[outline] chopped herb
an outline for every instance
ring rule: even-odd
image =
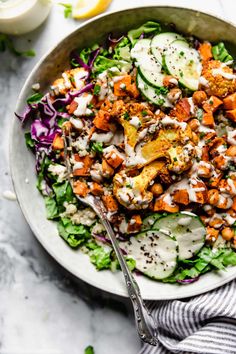
[[[27,99],[27,102],[28,104],[37,103],[42,99],[43,95],[44,94],[38,93],[36,93],[32,95]]]
[[[148,112],[144,110],[144,111],[141,112],[142,116],[144,117],[148,115]]]
[[[131,184],[127,184],[126,187],[127,188],[132,188]]]
[[[200,135],[200,139],[204,138],[205,134],[206,135],[204,132],[200,132],[199,137]]]
[[[87,108],[91,109],[94,108],[94,105],[91,103],[87,105]]]
[[[164,104],[165,100],[161,98],[157,100],[157,105],[163,106],[162,105]]]
[[[72,82],[70,83],[75,83],[75,80],[73,76],[68,79]]]
[[[203,117],[203,110],[199,108],[196,113],[197,117],[198,120],[201,121]]]
[[[60,3],[58,4],[64,7],[64,17],[67,18],[71,17],[72,15],[72,8],[73,10],[72,4]]]
[[[178,161],[176,157],[173,158],[173,159],[176,163]]]
[[[179,54],[180,56],[184,56],[184,52],[182,50]]]
[[[124,119],[126,120],[130,120],[130,114],[129,116],[128,112],[125,112],[123,116]]]
[[[194,64],[194,60],[192,58],[189,62],[190,65],[193,65]]]
[[[166,95],[167,95],[168,91],[168,88],[167,88],[163,86],[155,89],[156,94],[161,95],[159,94]]]
[[[206,142],[206,144],[209,144],[211,141],[211,139],[207,139]]]
[[[95,152],[102,153],[103,151],[103,143],[99,142],[93,142],[91,146],[91,150]]]
[[[26,51],[20,51],[16,49],[11,38],[5,34],[0,34],[0,52],[4,52],[7,49],[12,53],[16,55],[16,56],[29,57],[34,57],[35,55],[35,51],[31,49]]]
[[[212,105],[213,105],[213,101],[211,100],[209,100],[209,104]]]
[[[182,78],[184,76],[182,71],[180,71],[180,77]]]
[[[101,86],[96,84],[94,87],[94,92],[93,93],[95,96],[99,95],[101,88]]]

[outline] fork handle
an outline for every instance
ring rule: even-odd
[[[105,228],[111,241],[112,245],[117,257],[123,273],[125,279],[127,290],[133,306],[136,325],[140,338],[151,345],[156,346],[157,344],[157,326],[151,314],[148,310],[141,296],[140,290],[138,285],[131,272],[128,267],[118,243],[114,232],[106,216],[104,214],[102,219],[101,217],[101,221]]]

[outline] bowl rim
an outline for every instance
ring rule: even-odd
[[[60,39],[49,49],[45,52],[34,66],[28,75],[21,89],[16,103],[14,112],[17,112],[25,92],[29,85],[31,78],[49,55],[64,41],[80,29],[99,19],[108,17],[113,14],[120,13],[124,13],[131,10],[153,8],[157,8],[180,9],[187,10],[200,15],[206,15],[230,25],[236,29],[236,24],[226,18],[214,14],[210,11],[206,11],[194,9],[187,6],[179,6],[163,5],[159,5],[135,6],[103,13],[89,19],[81,23]],[[91,283],[91,279],[83,274],[79,276],[75,274],[74,270],[67,264],[63,264],[61,257],[56,254],[53,249],[48,249],[43,240],[31,221],[27,211],[24,205],[18,197],[18,192],[14,181],[15,175],[13,165],[13,134],[15,122],[15,116],[10,123],[9,136],[8,151],[10,174],[14,190],[16,194],[17,200],[24,217],[31,230],[36,238],[45,250],[54,260],[75,277],[100,290],[114,296],[119,296],[123,298],[129,298],[128,294],[125,287],[123,290],[117,288],[115,292],[108,288],[105,283],[101,288],[101,284],[94,279]],[[233,280],[236,276],[236,272],[216,283],[218,284],[213,283],[210,287],[206,285],[193,294],[189,288],[185,288],[185,294],[176,297],[174,293],[168,297],[168,300],[180,299],[194,296],[202,294],[217,288]],[[148,300],[158,300],[150,296],[150,298],[144,297]],[[165,296],[157,299],[160,300],[166,300]]]

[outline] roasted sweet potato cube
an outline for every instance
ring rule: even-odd
[[[88,194],[89,190],[89,189],[86,183],[81,181],[75,181],[73,185],[73,189],[74,193],[82,197],[84,197]]]
[[[93,195],[98,196],[103,194],[103,189],[101,185],[96,182],[92,182],[91,185],[90,190]]]
[[[99,110],[96,116],[93,121],[94,126],[98,129],[100,129],[104,131],[110,131],[109,121],[110,117],[110,115],[107,111],[101,110]]]
[[[178,101],[174,109],[171,110],[170,114],[172,117],[176,117],[179,121],[188,121],[191,117],[191,107],[189,102],[187,98],[183,98]]]
[[[222,104],[224,102],[215,96],[211,96],[203,105],[203,108],[206,112],[211,113],[211,112],[214,113]]]
[[[157,199],[156,200],[154,206],[154,211],[164,211],[172,213],[180,211],[179,210],[179,206],[173,203],[167,203],[165,200],[166,195],[163,195]]]
[[[128,224],[128,232],[130,233],[135,232],[139,232],[141,228],[142,222],[141,216],[139,215],[133,215],[130,220]]]
[[[122,156],[118,153],[115,151],[110,151],[109,153],[105,154],[105,158],[109,165],[113,167],[113,168],[117,168],[118,167],[122,164],[124,160]]]
[[[214,117],[212,113],[213,112],[206,112],[203,114],[202,123],[203,125],[213,128],[215,125]]]
[[[223,99],[223,101],[224,109],[228,110],[232,110],[236,109],[236,93],[232,93],[234,94],[229,95]]]
[[[75,161],[83,166],[76,168],[76,163],[74,166],[73,175],[76,176],[87,176],[89,175],[89,171],[91,166],[93,162],[93,159],[88,155],[82,157],[77,154],[74,155]]]
[[[73,100],[70,104],[70,105],[67,106],[67,109],[69,114],[73,114],[76,109],[77,109],[78,105],[78,103],[77,102]]]
[[[62,137],[58,134],[56,134],[53,141],[52,145],[52,149],[55,150],[63,150],[64,148],[64,141]]]
[[[124,75],[120,80],[114,83],[114,94],[117,96],[127,96],[127,92],[130,88],[131,84],[131,76],[129,75]]]
[[[109,195],[106,195],[102,196],[102,199],[105,206],[108,211],[113,212],[117,211],[118,209],[118,204],[116,200],[113,196]]]
[[[114,169],[109,165],[105,159],[103,159],[102,162],[102,173],[105,178],[109,178],[113,176],[114,174]]]
[[[181,189],[183,190],[176,190],[173,195],[173,198],[174,202],[178,203],[179,204],[188,205],[189,203],[189,195],[187,190],[185,189]]]
[[[236,123],[236,109],[232,109],[234,110],[230,110],[226,111],[226,114],[227,118],[228,118],[235,123]]]

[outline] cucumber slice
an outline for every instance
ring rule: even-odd
[[[152,53],[156,58],[159,62],[159,57],[163,55],[161,54],[168,49],[166,48],[169,48],[170,44],[177,40],[179,40],[183,41],[187,43],[184,38],[180,35],[176,33],[168,32],[164,33],[162,33],[155,36],[153,38],[151,42],[151,49]]]
[[[155,230],[149,230],[139,234],[135,237],[131,237],[129,242],[121,242],[120,245],[127,253],[131,257],[136,260],[136,269],[137,269],[149,277],[159,280],[169,277],[174,271],[176,267],[177,263],[177,243],[174,239],[163,233],[159,231]]]
[[[146,82],[155,87],[158,87],[163,86],[163,80],[164,76],[161,72],[162,66],[162,57],[160,54],[159,61],[153,56],[150,50],[150,46],[151,40],[149,39],[142,39],[140,40],[139,40],[131,51],[131,57],[136,60],[136,66],[138,66],[140,75],[141,75]]]
[[[151,86],[145,81],[143,79],[139,73],[138,72],[137,79],[137,86],[138,88],[146,99],[152,103],[153,103],[156,105],[166,107],[172,107],[172,105],[166,97],[162,95],[156,93],[155,88]]]
[[[160,54],[157,58],[153,56],[150,46],[151,44],[151,40],[149,39],[139,39],[131,51],[131,57],[136,60],[137,66],[142,66],[147,69],[151,70],[149,66],[160,66],[162,62],[162,57]]]
[[[162,214],[156,213],[154,213],[150,215],[143,219],[141,230],[142,231],[150,230],[153,226],[156,220],[162,217]]]
[[[189,48],[189,45],[187,41],[183,39],[176,39],[178,40],[173,41],[170,46],[174,46],[178,45],[177,46],[185,48]]]
[[[161,218],[157,220],[153,226],[154,230],[155,229],[161,230],[162,232],[166,231],[176,239],[178,243],[179,253],[179,259],[182,260],[191,258],[195,254],[203,247],[205,240],[206,231],[204,226],[200,219],[197,215],[190,213],[183,213],[175,213]]]
[[[164,86],[163,85],[164,74],[161,73],[161,69],[162,67],[160,64],[158,69],[156,66],[156,68],[150,67],[151,70],[145,68],[141,66],[139,66],[138,71],[141,77],[150,85],[157,88],[160,87]]]
[[[170,74],[178,78],[180,83],[189,89],[195,91],[198,89],[200,76],[201,76],[202,67],[199,55],[197,51],[193,48],[185,47],[178,41],[175,45],[171,45],[171,47],[165,52],[164,56],[164,60],[165,66]]]

